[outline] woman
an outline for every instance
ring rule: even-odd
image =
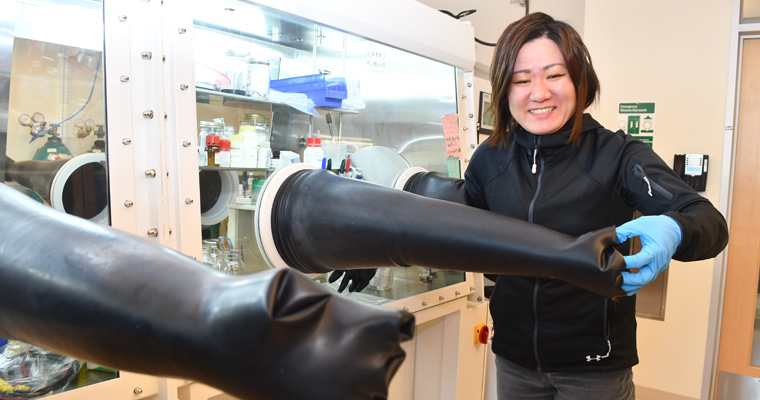
[[[521,219],[575,236],[614,224],[623,254],[629,254],[627,238],[641,236],[642,252],[625,257],[626,267],[641,269],[638,273],[624,272],[624,289],[628,296],[618,303],[559,280],[499,275],[490,303],[494,324],[493,349],[497,357],[498,399],[635,399],[631,368],[638,362],[636,343],[635,293],[667,267],[671,258],[686,261],[715,257],[726,246],[728,234],[725,220],[712,204],[684,183],[647,145],[621,132],[608,131],[584,111],[598,98],[599,84],[587,49],[575,29],[542,13],[532,13],[509,25],[498,40],[490,73],[495,126],[493,135],[475,151],[465,175],[466,198],[469,205]],[[645,215],[632,221],[635,210]]]

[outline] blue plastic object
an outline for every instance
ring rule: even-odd
[[[0,338],[0,347],[2,347],[6,345],[8,341],[6,339]]]
[[[347,85],[344,77],[326,78],[324,74],[319,74],[309,75],[270,81],[270,88],[281,92],[292,93],[304,93],[308,98],[312,99],[317,107],[342,107],[342,100],[347,98]]]

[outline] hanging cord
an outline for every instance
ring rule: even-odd
[[[478,10],[475,9],[470,9],[472,10],[467,10],[457,13],[459,14],[454,14],[451,12],[447,10],[439,10],[439,11],[452,17],[456,19],[461,19],[461,18],[472,14]],[[487,46],[495,47],[496,44],[483,41],[476,37],[475,36],[475,41],[480,44]]]
[[[457,13],[459,14],[454,14],[447,10],[439,10],[439,11],[452,17],[456,19],[461,19],[461,18],[472,14],[476,12],[476,9],[467,10]],[[476,37],[473,39],[478,43],[486,46],[495,47],[497,43],[486,42]],[[525,14],[526,16],[529,12],[529,0],[524,0]]]
[[[66,122],[70,120],[83,111],[84,109],[89,103],[92,97],[98,76],[101,61],[103,52],[100,52],[93,82],[89,95],[85,103],[82,108],[72,115],[64,120],[54,125],[35,136],[28,142],[30,143],[39,138],[43,136],[48,132],[56,128]]]

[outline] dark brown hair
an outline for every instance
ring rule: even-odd
[[[576,89],[576,108],[573,114],[573,127],[569,142],[573,144],[580,144],[583,112],[596,100],[600,92],[598,79],[592,65],[589,53],[580,36],[569,24],[556,20],[543,13],[531,13],[512,23],[504,30],[496,45],[490,72],[490,77],[492,88],[491,109],[487,110],[494,118],[494,131],[486,143],[507,146],[509,134],[517,129],[518,125],[509,109],[508,96],[515,64],[519,52],[523,45],[535,39],[546,38],[551,40],[559,47],[567,67],[569,75]]]

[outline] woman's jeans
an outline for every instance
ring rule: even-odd
[[[496,359],[497,373],[497,400],[635,400],[635,390],[633,382],[631,368],[621,370],[607,371],[551,372],[547,373],[526,369],[497,355]]]

